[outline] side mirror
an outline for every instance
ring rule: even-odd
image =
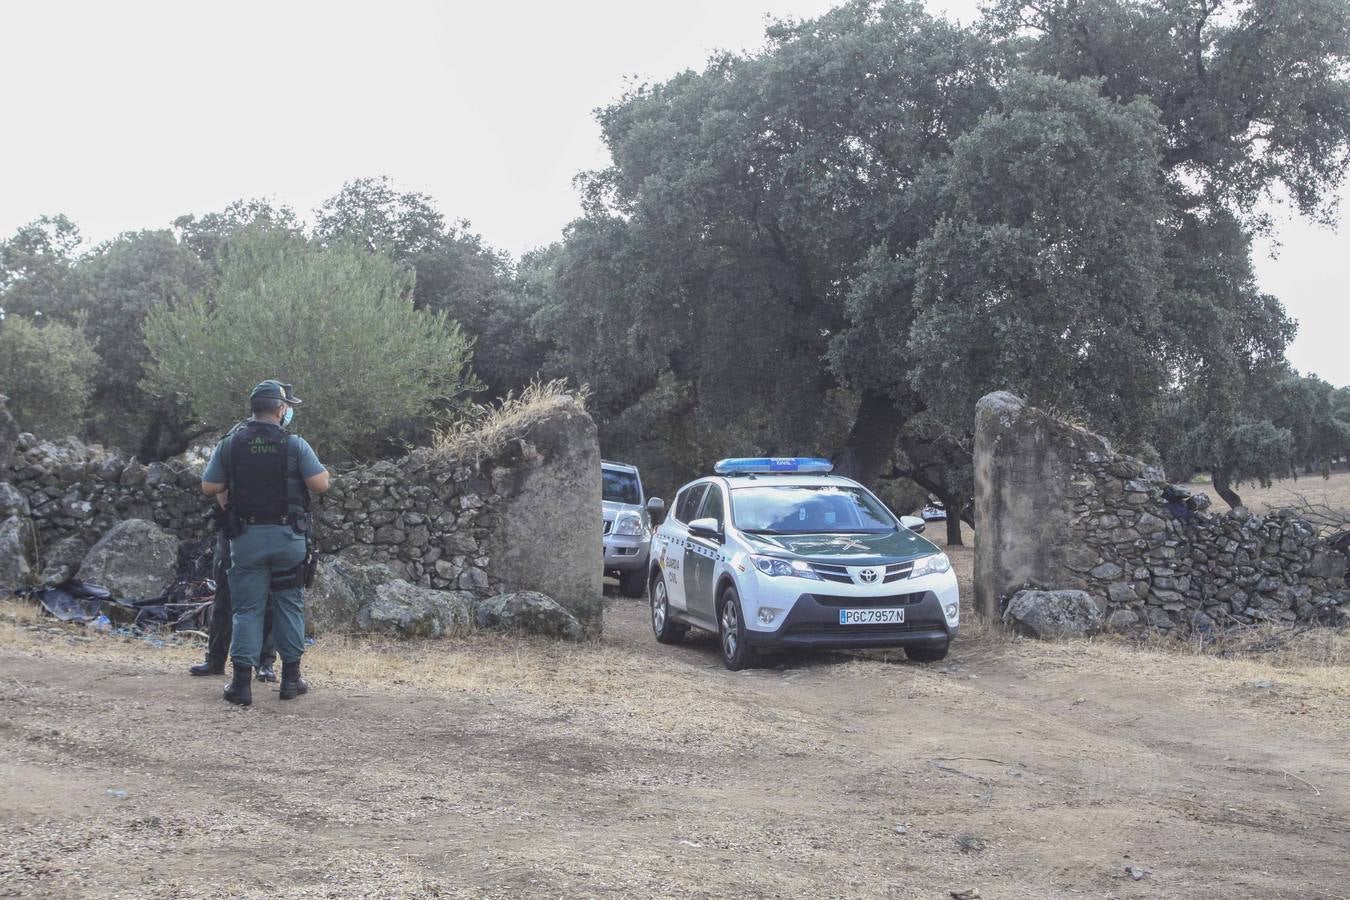
[[[924,532],[926,525],[925,521],[921,517],[913,516],[901,516],[900,521],[903,526],[912,532],[920,534]]]
[[[716,519],[710,517],[697,519],[689,523],[689,531],[692,536],[716,541],[720,541],[722,537],[721,529]]]
[[[650,497],[645,505],[651,522],[653,526],[658,526],[664,521],[666,514],[666,508],[663,500],[658,497]]]

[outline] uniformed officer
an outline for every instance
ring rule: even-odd
[[[305,439],[285,432],[300,401],[288,385],[271,379],[258,384],[250,394],[251,419],[218,444],[203,475],[202,488],[210,496],[225,494],[229,513],[231,561],[228,578],[233,605],[233,634],[229,652],[233,666],[233,680],[224,693],[225,700],[238,705],[250,705],[252,670],[258,664],[263,637],[263,622],[270,592],[274,608],[275,641],[282,663],[280,698],[289,700],[309,690],[299,671],[304,639],[303,569],[306,552],[306,533],[309,529],[308,492],[326,493],[330,477]]]

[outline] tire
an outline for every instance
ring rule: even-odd
[[[646,595],[648,574],[645,569],[641,568],[628,571],[621,571],[619,578],[620,593],[625,597],[632,598],[641,598]]]
[[[718,633],[722,660],[727,670],[736,671],[754,666],[757,661],[757,655],[746,638],[746,631],[737,591],[732,585],[725,589],[720,598],[718,609]]]
[[[935,662],[943,660],[947,656],[950,645],[950,640],[937,647],[923,647],[917,646],[904,648],[904,652],[909,660],[917,662]]]
[[[687,626],[671,621],[666,588],[663,579],[658,575],[652,582],[650,594],[651,615],[653,630],[657,641],[664,644],[675,644],[680,642],[688,631]]]

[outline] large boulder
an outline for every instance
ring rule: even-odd
[[[496,527],[489,530],[484,546],[491,565],[481,575],[465,571],[458,580],[461,587],[490,588],[499,591],[539,591],[553,598],[587,626],[599,631],[603,609],[603,547],[598,535],[601,512],[600,456],[596,425],[576,398],[560,397],[522,431],[518,444],[522,452],[508,476],[494,477],[494,485],[505,497],[497,508]]]
[[[356,627],[357,612],[363,607],[374,602],[380,585],[396,580],[396,575],[385,565],[354,562],[339,556],[321,556],[313,580],[305,595],[307,633],[313,635],[335,631],[349,631]]]
[[[104,586],[117,598],[131,600],[157,597],[176,577],[178,540],[171,534],[153,523],[138,519],[127,519],[114,526],[88,551],[77,573],[79,579]]]
[[[29,504],[25,495],[11,484],[7,482],[0,482],[0,519],[12,516],[28,517],[31,512]]]
[[[575,617],[551,598],[538,592],[521,591],[496,595],[478,603],[475,612],[476,623],[481,627],[498,630],[524,632],[579,641],[583,635],[583,628]]]
[[[10,516],[0,523],[0,592],[25,585],[32,580],[33,564],[35,549],[32,523],[28,519],[17,516]]]
[[[74,576],[88,552],[90,546],[77,535],[70,535],[57,541],[44,549],[41,560],[42,568],[39,580],[46,585],[54,585],[59,584]]]
[[[1102,630],[1104,622],[1102,606],[1086,592],[1078,590],[1057,590],[1053,591],[1021,590],[1011,598],[1004,614],[1004,621],[1023,634],[1042,639],[1058,639],[1087,637]]]
[[[471,625],[474,597],[471,593],[462,591],[442,591],[418,586],[396,579],[376,586],[374,599],[360,608],[355,617],[356,626],[365,631],[383,633],[405,638],[420,637],[440,637],[465,630]]]

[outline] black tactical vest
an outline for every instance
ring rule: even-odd
[[[283,429],[272,423],[251,421],[236,430],[230,438],[228,470],[229,474],[229,501],[232,508],[245,521],[261,523],[285,523],[290,511],[288,477],[289,437]]]

